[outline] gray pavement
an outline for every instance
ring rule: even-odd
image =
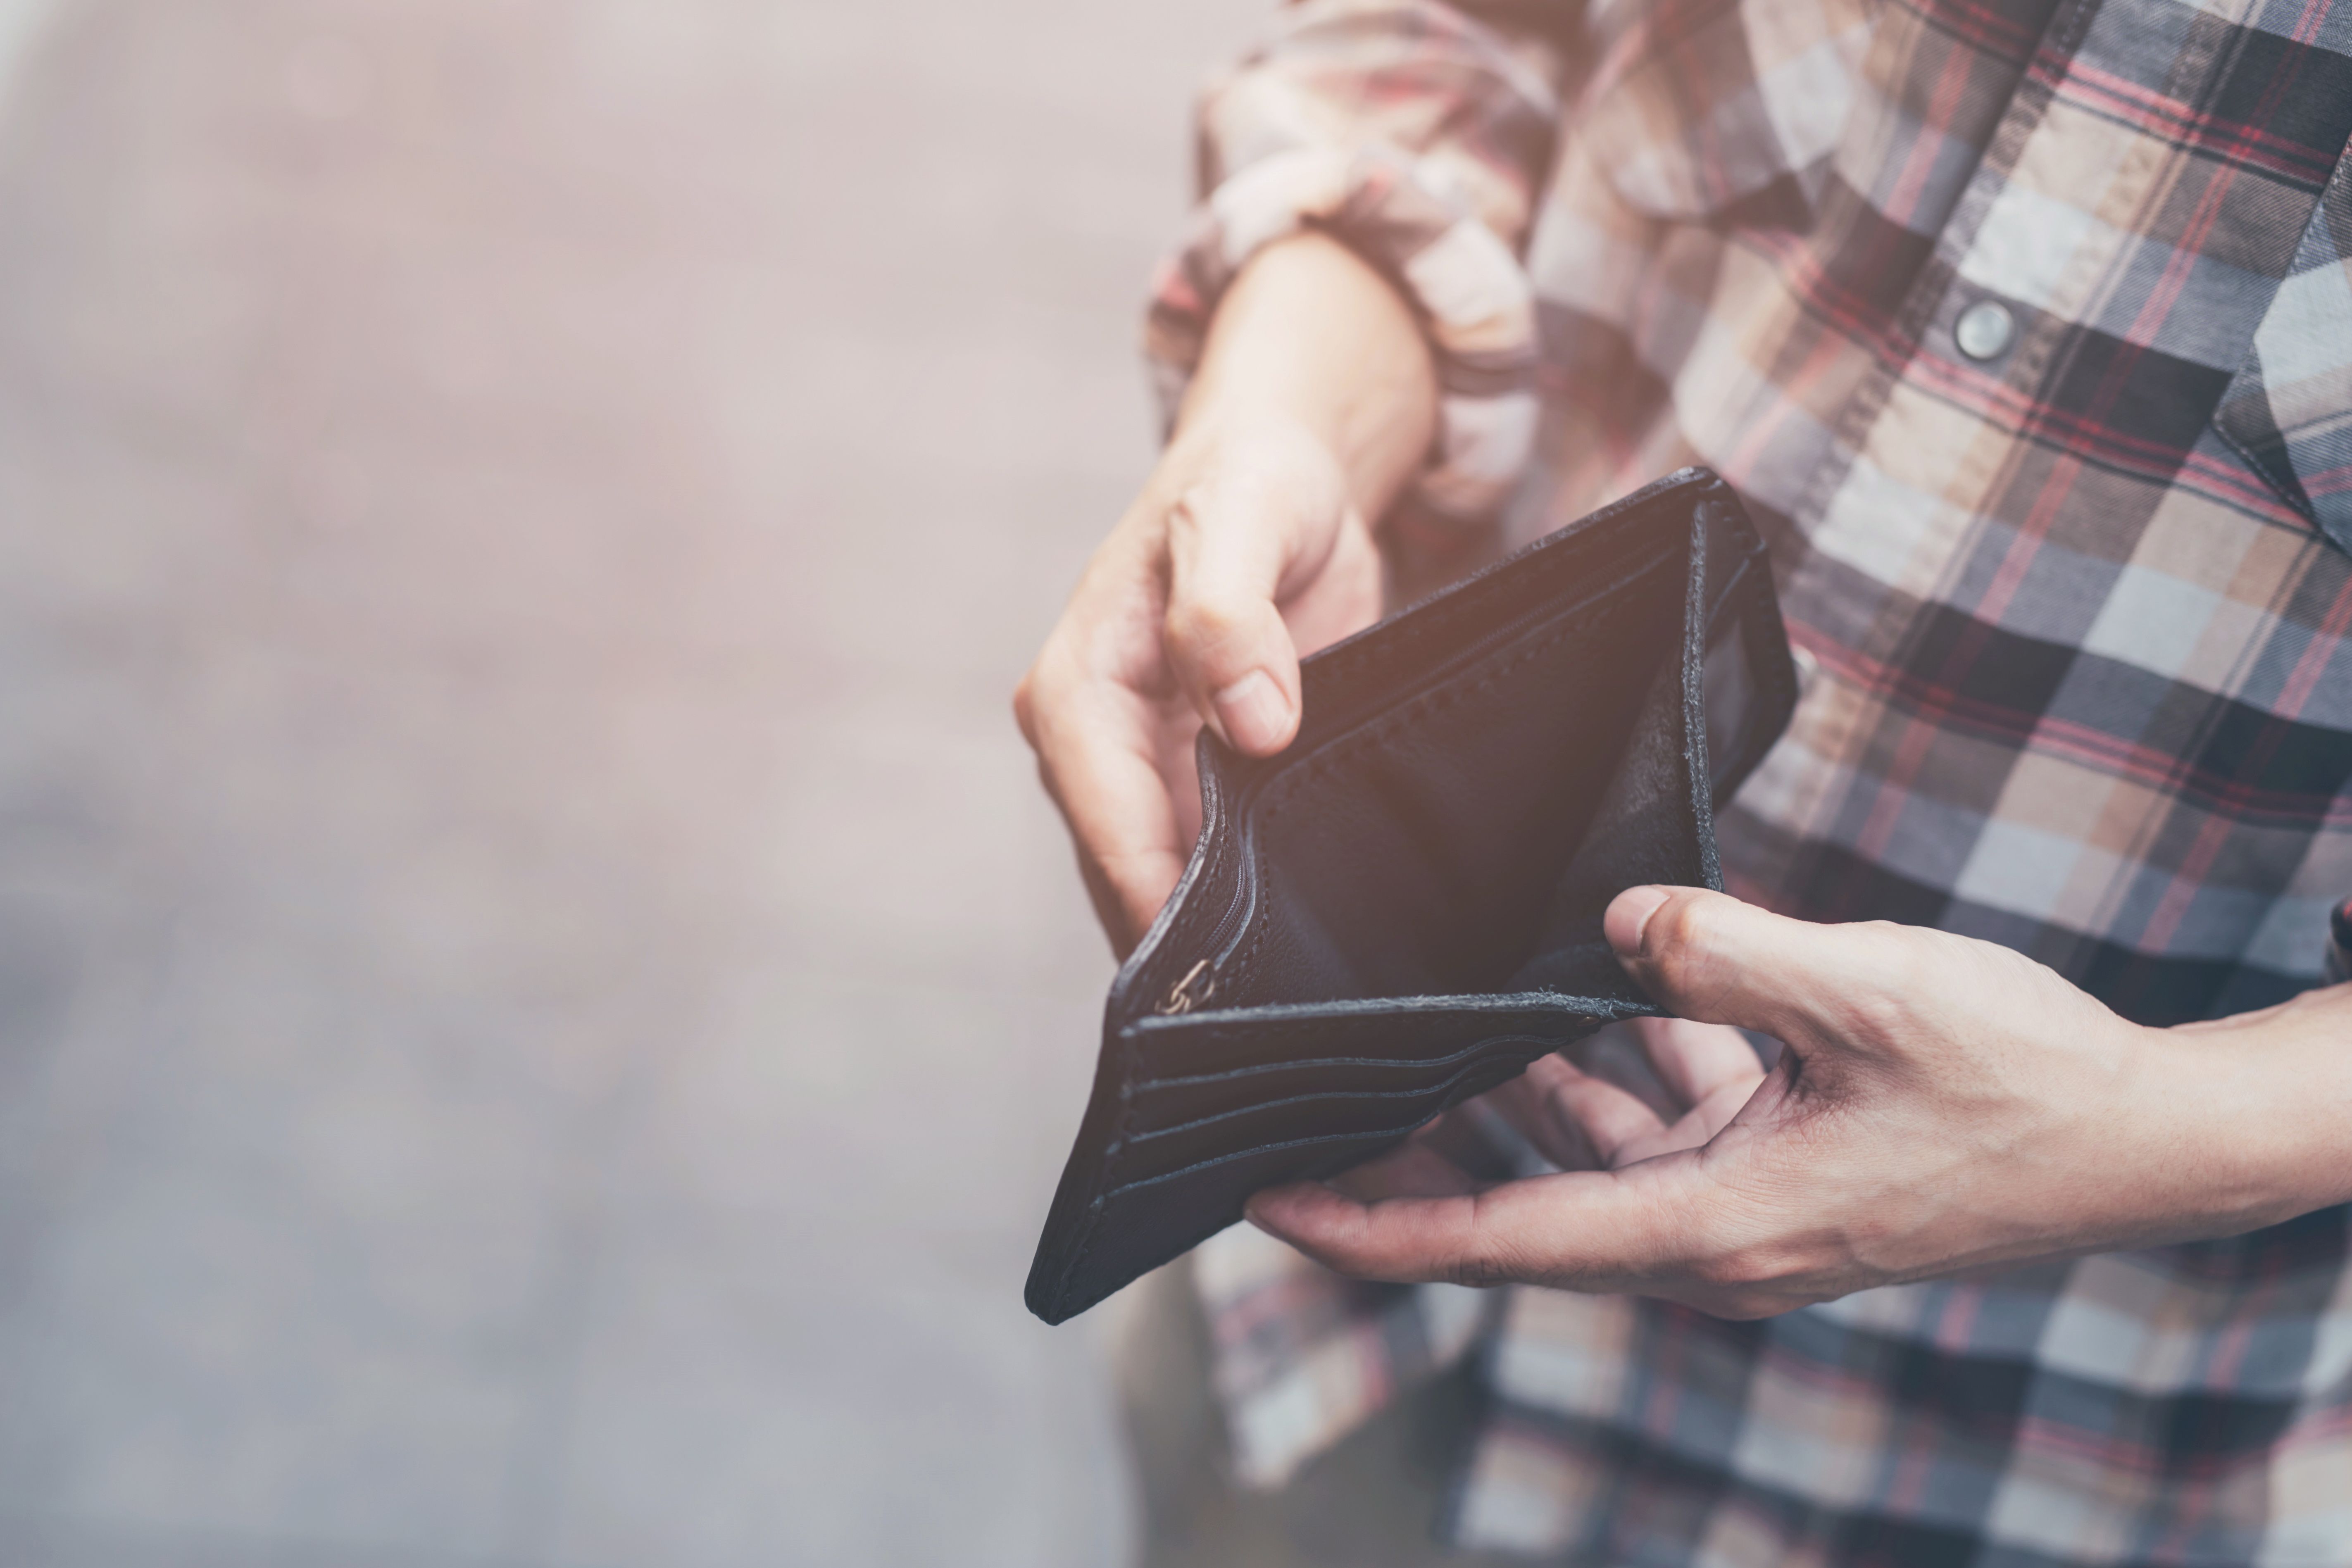
[[[898,0],[24,0],[0,5],[0,1564],[1100,1564],[1127,1558],[1132,1509],[1097,1342],[1022,1312],[1020,1275],[1084,1091],[1105,956],[1005,711],[1005,696],[1083,558],[1149,460],[1150,423],[1132,347],[1147,266],[1181,212],[1186,95],[1260,3]]]

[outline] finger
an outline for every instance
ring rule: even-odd
[[[1916,940],[1925,935],[1876,925],[1821,925],[1783,917],[1706,889],[1644,886],[1618,894],[1604,915],[1604,930],[1622,966],[1661,1006],[1684,1019],[1756,1029],[1772,1035],[1801,1053],[1843,1035],[1838,1021],[1879,1000],[1917,1000],[1922,982]]]
[[[1108,688],[1065,696],[1042,694],[1024,705],[1024,718],[1037,752],[1041,777],[1070,827],[1083,877],[1113,945],[1122,960],[1144,934],[1181,877],[1191,850],[1158,753],[1153,714],[1143,700]]]
[[[1300,712],[1299,654],[1276,602],[1300,531],[1290,499],[1255,486],[1196,487],[1171,509],[1169,524],[1169,595],[1165,624],[1165,647],[1179,684],[1202,716],[1230,743],[1248,755],[1268,755],[1286,745],[1297,731]]]
[[[1672,1124],[1654,1133],[1631,1140],[1617,1151],[1613,1163],[1620,1166],[1705,1146],[1734,1121],[1754,1096],[1761,1078],[1751,1083],[1729,1083],[1705,1098]]]
[[[1762,1075],[1762,1064],[1745,1035],[1726,1026],[1697,1023],[1685,1019],[1647,1017],[1632,1020],[1632,1028],[1657,1072],[1685,1107],[1696,1105],[1727,1084],[1741,1083],[1751,1087]]]
[[[1484,1285],[1519,1280],[1587,1290],[1630,1289],[1659,1294],[1687,1279],[1689,1263],[1706,1254],[1713,1183],[1695,1153],[1655,1161],[1618,1172],[1575,1172],[1516,1181],[1470,1194],[1360,1202],[1320,1184],[1302,1184],[1260,1192],[1246,1205],[1251,1222],[1338,1271],[1357,1277],[1402,1281],[1443,1280]]]
[[[1580,1133],[1603,1167],[1616,1164],[1627,1145],[1663,1134],[1666,1123],[1651,1107],[1625,1089],[1583,1071],[1555,1056],[1530,1068],[1531,1075],[1537,1074],[1553,1116]]]
[[[1672,1120],[1687,1109],[1688,1103],[1659,1074],[1639,1036],[1629,1028],[1605,1027],[1567,1058],[1586,1075],[1602,1080],[1634,1097],[1664,1120]]]
[[[1550,1099],[1550,1063],[1558,1058],[1544,1058],[1530,1065],[1528,1070],[1482,1097],[1542,1158],[1559,1170],[1586,1170],[1602,1168],[1604,1163],[1572,1120],[1559,1114]]]
[[[1393,1197],[1456,1194],[1473,1191],[1481,1184],[1450,1157],[1436,1142],[1418,1132],[1411,1140],[1391,1152],[1334,1178],[1333,1185],[1356,1199],[1366,1201]]]
[[[1759,1071],[1747,1079],[1727,1080],[1699,1100],[1667,1133],[1669,1143],[1675,1148],[1696,1147],[1710,1141],[1732,1122],[1754,1097],[1767,1075]]]

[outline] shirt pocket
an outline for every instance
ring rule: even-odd
[[[2352,158],[2340,159],[2297,245],[2292,263],[2257,328],[2248,357],[2228,384],[2213,418],[2217,432],[2283,500],[2340,549],[2352,553]]]

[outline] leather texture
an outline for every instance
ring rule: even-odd
[[[1062,1322],[1240,1218],[1246,1196],[1270,1184],[1331,1176],[1392,1146],[1430,1119],[1613,1020],[1657,1012],[1611,955],[1600,922],[1615,893],[1643,882],[1720,887],[1712,813],[1785,728],[1796,694],[1790,658],[1762,547],[1729,487],[1706,469],[1684,469],[1304,662],[1302,732],[1279,756],[1246,760],[1203,733],[1199,752],[1204,826],[1181,885],[1110,987],[1094,1090],[1035,1254],[1025,1300],[1046,1322]]]

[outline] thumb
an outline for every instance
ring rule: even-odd
[[[1613,900],[1604,916],[1604,931],[1623,967],[1664,1009],[1681,1018],[1761,1030],[1801,1051],[1850,1035],[1857,1005],[1890,994],[1890,983],[1906,972],[1915,954],[1900,944],[1901,932],[1878,925],[1822,925],[1778,915],[1721,893],[1696,888],[1649,886],[1627,889]]]
[[[1266,756],[1286,747],[1297,733],[1301,710],[1298,651],[1276,600],[1303,529],[1292,512],[1296,503],[1260,489],[1203,486],[1192,489],[1171,510],[1169,523],[1170,583],[1163,643],[1176,680],[1204,721],[1238,752]]]

